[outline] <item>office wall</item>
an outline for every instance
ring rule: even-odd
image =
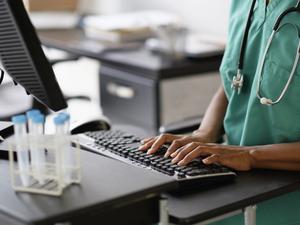
[[[180,14],[185,20],[190,28],[194,30],[206,32],[223,36],[225,37],[226,35],[228,19],[228,15],[230,0],[82,0],[82,9],[86,11],[101,13],[114,13],[122,11],[128,11],[144,9],[162,9],[171,11]]]

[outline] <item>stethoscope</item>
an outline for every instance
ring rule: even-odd
[[[296,57],[288,80],[284,88],[278,98],[274,101],[269,98],[261,96],[260,92],[262,79],[262,75],[265,63],[266,57],[275,36],[275,35],[284,25],[280,26],[283,19],[288,13],[296,12],[300,13],[300,0],[299,0],[296,6],[288,9],[283,12],[277,19],[275,24],[271,35],[268,40],[266,48],[263,54],[263,58],[259,67],[259,73],[257,87],[257,96],[261,104],[266,105],[272,105],[276,104],[281,101],[287,90],[295,74],[298,64],[300,56],[300,33],[298,30],[299,36],[299,45],[297,49]],[[251,23],[252,18],[254,14],[254,8],[257,0],[253,0],[248,17],[243,37],[242,42],[238,64],[237,75],[232,78],[231,84],[231,88],[236,91],[240,94],[244,83],[244,77],[243,73],[245,52],[249,34]]]

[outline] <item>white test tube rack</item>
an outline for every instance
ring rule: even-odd
[[[20,192],[25,192],[37,194],[41,194],[54,196],[58,196],[62,195],[64,188],[72,184],[80,184],[82,176],[81,172],[80,147],[78,143],[74,146],[71,145],[71,140],[75,140],[73,136],[64,136],[59,138],[55,135],[40,135],[38,138],[27,134],[26,138],[19,140],[18,145],[22,147],[22,149],[30,149],[31,143],[33,140],[36,147],[37,145],[39,150],[40,148],[46,156],[46,160],[42,166],[44,169],[39,172],[39,176],[37,177],[31,162],[30,163],[29,170],[25,171],[20,170],[17,162],[18,158],[13,155],[17,150],[17,145],[14,141],[9,143],[9,152],[10,170],[11,184],[14,190]],[[67,165],[67,171],[66,169],[66,165],[63,165],[65,154],[63,152],[67,146],[72,149],[72,164]],[[28,177],[29,185],[25,185],[22,182],[22,176]],[[68,177],[68,182],[66,182],[66,177]],[[43,182],[39,182],[42,178]]]

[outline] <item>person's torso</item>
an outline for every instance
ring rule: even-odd
[[[266,6],[265,0],[257,0],[249,34],[244,60],[244,85],[240,94],[238,94],[231,89],[231,79],[236,75],[242,39],[245,30],[245,26],[252,1],[253,0],[232,0],[231,14],[230,18],[228,43],[220,70],[223,84],[229,102],[227,111],[224,122],[225,131],[228,138],[228,144],[239,145],[259,145],[275,143],[280,143],[300,141],[300,65],[298,65],[295,75],[284,97],[278,104],[271,106],[262,105],[257,97],[257,82],[259,75],[258,70],[267,41],[272,32],[275,23],[279,15],[288,8],[296,5],[297,0],[273,0]],[[299,43],[300,23],[300,13],[293,13],[286,16],[282,22],[282,26],[276,35],[268,53],[266,57],[265,64],[262,74],[262,78],[260,91],[262,96],[276,100],[281,93],[290,75]]]

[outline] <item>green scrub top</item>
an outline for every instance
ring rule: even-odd
[[[222,80],[226,95],[229,102],[224,122],[225,131],[228,138],[228,144],[245,146],[260,145],[275,143],[283,143],[300,141],[300,64],[297,68],[296,73],[286,94],[282,100],[276,105],[271,106],[261,105],[259,100],[256,95],[257,89],[258,69],[268,39],[271,33],[277,17],[286,9],[296,5],[297,0],[271,0],[267,7],[265,0],[257,0],[254,17],[253,17],[246,50],[244,62],[244,85],[241,94],[239,95],[231,89],[231,83],[232,77],[236,75],[241,43],[248,14],[252,0],[232,0],[232,4],[229,25],[229,32],[228,43],[220,70]],[[266,58],[265,66],[263,72],[263,77],[260,91],[262,95],[275,101],[281,93],[290,74],[299,42],[300,22],[300,14],[294,13],[285,17],[282,24],[285,24],[276,35],[274,41]],[[300,206],[299,202],[300,196],[300,190],[259,204],[257,208],[257,225],[300,225]],[[243,224],[243,216],[239,215],[213,224],[216,225],[238,225]]]
[[[262,105],[256,95],[257,91],[258,70],[267,41],[271,34],[276,20],[281,13],[288,8],[296,5],[297,0],[272,0],[267,6],[265,0],[257,0],[249,34],[244,61],[244,85],[240,94],[231,89],[231,84],[232,78],[236,75],[242,39],[244,32],[246,23],[252,0],[232,0],[232,4],[229,25],[229,32],[228,43],[220,70],[222,81],[229,104],[227,110],[224,122],[224,126],[228,139],[228,144],[245,146],[260,145],[300,141],[300,65],[298,65],[295,75],[283,99],[277,104],[272,106]],[[260,92],[263,97],[271,98],[274,102],[279,97],[288,79],[293,66],[299,42],[300,22],[300,13],[293,13],[286,16],[282,22],[282,26],[274,39],[266,58],[263,72]]]

